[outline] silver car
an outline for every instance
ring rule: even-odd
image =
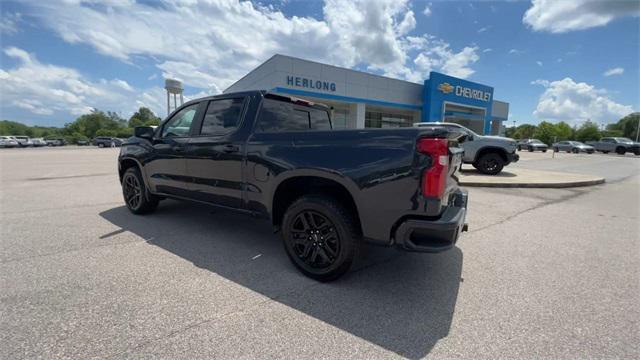
[[[0,148],[9,148],[18,147],[19,145],[18,141],[14,138],[10,136],[0,136]]]
[[[564,151],[571,153],[576,153],[585,152],[591,154],[595,152],[594,147],[577,141],[560,141],[552,144],[552,148],[555,152]]]

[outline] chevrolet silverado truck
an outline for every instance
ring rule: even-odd
[[[433,126],[444,127],[453,132],[465,137],[464,141],[461,145],[464,151],[463,160],[464,163],[471,164],[480,172],[489,175],[495,175],[501,172],[504,167],[519,160],[519,156],[516,152],[516,144],[515,140],[509,138],[497,136],[487,136],[479,135],[464,126],[455,123],[445,122],[425,122],[413,124],[416,127],[426,127]]]
[[[620,137],[603,137],[598,142],[591,141],[586,144],[593,146],[595,150],[603,153],[615,152],[618,154],[623,155],[627,152],[631,152],[635,155],[640,155],[640,143],[632,141],[631,139]]]
[[[458,186],[456,175],[464,151],[458,146],[457,134],[440,127],[389,129],[363,129],[333,130],[328,107],[303,100],[260,91],[251,91],[203,98],[186,103],[175,111],[155,129],[148,127],[135,127],[135,135],[122,145],[118,160],[120,181],[126,206],[134,214],[150,213],[166,198],[194,201],[233,210],[270,221],[275,231],[280,231],[287,255],[303,274],[320,281],[334,280],[347,272],[358,255],[362,243],[366,242],[419,252],[441,252],[453,247],[462,231],[466,230],[467,193]]]

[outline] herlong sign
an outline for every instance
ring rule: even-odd
[[[332,82],[317,80],[310,79],[302,77],[294,76],[287,76],[287,85],[296,87],[327,91],[334,92],[336,91],[336,83]]]

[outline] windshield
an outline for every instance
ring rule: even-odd
[[[627,138],[616,138],[617,141],[621,143],[633,143],[633,141],[631,139]]]
[[[536,139],[532,139],[531,141],[530,139],[530,143],[541,144],[543,143],[541,141]]]

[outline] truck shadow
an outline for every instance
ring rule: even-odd
[[[104,211],[99,215],[122,229],[115,232],[129,231],[145,239],[148,243],[162,248],[212,272],[301,312],[405,357],[418,358],[427,355],[438,341],[448,335],[455,308],[460,283],[463,257],[459,248],[440,254],[417,254],[400,252],[393,249],[369,246],[365,247],[361,261],[352,272],[335,282],[324,284],[306,278],[293,267],[285,253],[278,235],[272,233],[270,225],[238,214],[222,211],[203,205],[183,203],[168,200],[162,202],[155,214],[147,216],[134,216],[123,206]],[[110,233],[101,238],[109,239]]]

